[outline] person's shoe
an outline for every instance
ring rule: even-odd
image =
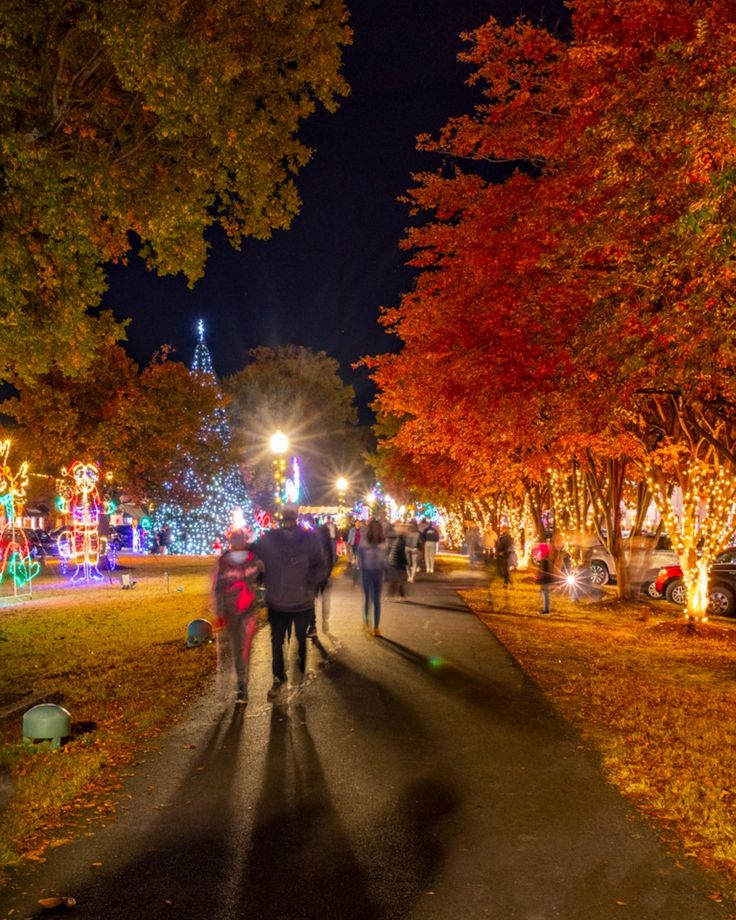
[[[317,639],[317,631],[315,626],[311,625],[307,629],[306,634],[307,638],[313,639]]]
[[[375,637],[381,637],[382,635],[380,628],[376,627],[372,630],[371,634]]]
[[[267,700],[273,700],[277,698],[283,688],[284,682],[279,677],[275,677],[272,685],[267,694]]]
[[[248,700],[247,690],[237,690],[235,697],[235,703],[245,705],[247,704]]]

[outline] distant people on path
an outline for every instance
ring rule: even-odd
[[[329,633],[331,602],[331,594],[332,590],[331,577],[336,560],[336,539],[333,541],[332,532],[328,521],[319,527],[317,531],[320,540],[326,568],[325,578],[317,587],[316,595],[321,601],[321,627],[323,632]],[[316,609],[315,617],[308,628],[307,636],[315,639],[317,634],[316,625]]]
[[[387,552],[382,525],[377,520],[372,519],[369,523],[362,542],[359,547],[360,561],[360,566],[364,596],[364,629],[374,636],[380,636],[381,596],[383,581],[387,566]],[[373,625],[370,625],[371,609]]]
[[[541,552],[540,564],[536,574],[535,579],[540,588],[542,599],[542,609],[539,614],[545,615],[550,614],[550,587],[554,581],[554,576],[552,562],[552,551],[550,546],[546,545]]]
[[[470,567],[475,567],[480,560],[481,555],[482,541],[479,527],[472,521],[466,530],[465,539],[469,563]]]
[[[232,534],[229,548],[219,556],[215,574],[214,587],[215,610],[219,652],[219,630],[224,628],[228,637],[236,680],[236,703],[246,704],[248,697],[247,688],[250,653],[253,638],[257,629],[256,604],[256,590],[263,568],[245,534],[239,531]]]
[[[489,562],[493,559],[496,541],[498,540],[498,535],[490,522],[485,527],[482,534],[482,549],[485,560]]]
[[[357,576],[360,566],[358,550],[360,546],[363,535],[362,521],[354,521],[348,532],[347,540],[349,553],[348,566],[352,569],[353,575],[353,584],[357,583]]]
[[[406,552],[406,542],[404,530],[401,526],[392,527],[392,532],[388,542],[387,596],[393,599],[402,600],[406,599],[406,585],[408,577],[407,572],[408,560]]]
[[[510,571],[510,565],[515,553],[515,545],[508,526],[502,526],[501,532],[494,549],[498,574],[503,580],[504,587],[508,588],[511,582]]]
[[[431,521],[427,521],[421,535],[424,554],[424,560],[427,573],[434,573],[435,567],[435,559],[440,536],[437,528]]]
[[[286,670],[284,658],[284,641],[294,627],[297,639],[299,667],[303,678],[306,671],[306,639],[308,626],[314,619],[315,596],[318,586],[326,580],[327,567],[318,533],[297,526],[298,507],[287,503],[282,510],[282,527],[264,533],[256,546],[256,551],[264,565],[264,579],[269,622],[271,630],[273,684],[268,693],[268,699],[276,699],[286,683]]]
[[[416,521],[411,521],[404,536],[405,544],[405,550],[407,561],[407,579],[410,584],[415,581],[419,560],[419,554],[420,534]]]

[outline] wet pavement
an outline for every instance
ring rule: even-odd
[[[37,899],[57,894],[75,897],[74,918],[193,918],[275,920],[487,917],[496,920],[697,920],[727,916],[727,908],[707,898],[713,886],[693,865],[674,859],[601,775],[595,756],[525,677],[497,641],[458,598],[455,588],[471,575],[427,576],[412,586],[408,602],[385,602],[381,638],[369,638],[361,630],[361,592],[345,576],[335,584],[330,632],[310,648],[311,677],[304,686],[291,685],[276,706],[265,700],[270,681],[268,629],[256,636],[248,708],[233,705],[230,677],[210,690],[137,768],[114,823],[48,853],[48,862],[15,878],[0,896],[0,917],[44,916]]]

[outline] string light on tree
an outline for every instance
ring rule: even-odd
[[[733,539],[735,525],[736,480],[722,465],[695,459],[686,466],[681,480],[682,506],[679,512],[674,503],[672,486],[661,469],[651,468],[648,478],[648,485],[664,521],[674,549],[679,558],[688,595],[686,617],[702,621],[706,621],[709,602],[709,570],[715,558]]]
[[[196,473],[191,462],[184,456],[182,474],[189,490],[199,497],[196,505],[185,511],[178,503],[163,501],[157,506],[153,515],[153,527],[159,533],[166,524],[171,528],[172,542],[168,548],[171,553],[204,555],[212,553],[215,545],[231,530],[234,512],[238,509],[244,520],[250,523],[253,519],[252,505],[238,468],[233,463],[203,478]],[[206,344],[204,322],[200,319],[197,324],[198,341],[194,353],[191,370],[211,383],[218,384],[211,356]],[[225,410],[219,405],[203,427],[203,434],[208,440],[214,438],[219,441],[223,454],[227,453],[232,437]]]

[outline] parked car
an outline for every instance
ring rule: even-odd
[[[680,564],[677,555],[672,548],[670,538],[666,533],[656,537],[652,535],[642,535],[624,540],[624,548],[629,557],[632,580],[639,583],[642,591],[652,597],[661,597],[656,587],[657,574],[662,567]],[[615,580],[616,576],[615,563],[610,553],[603,545],[599,544],[592,549],[589,566],[591,574],[591,584],[601,586]]]
[[[736,547],[730,547],[718,556],[711,567],[709,574],[709,611],[711,615],[736,616]],[[682,570],[679,564],[660,568],[655,584],[668,600],[680,606],[687,604],[687,590],[684,582]]]

